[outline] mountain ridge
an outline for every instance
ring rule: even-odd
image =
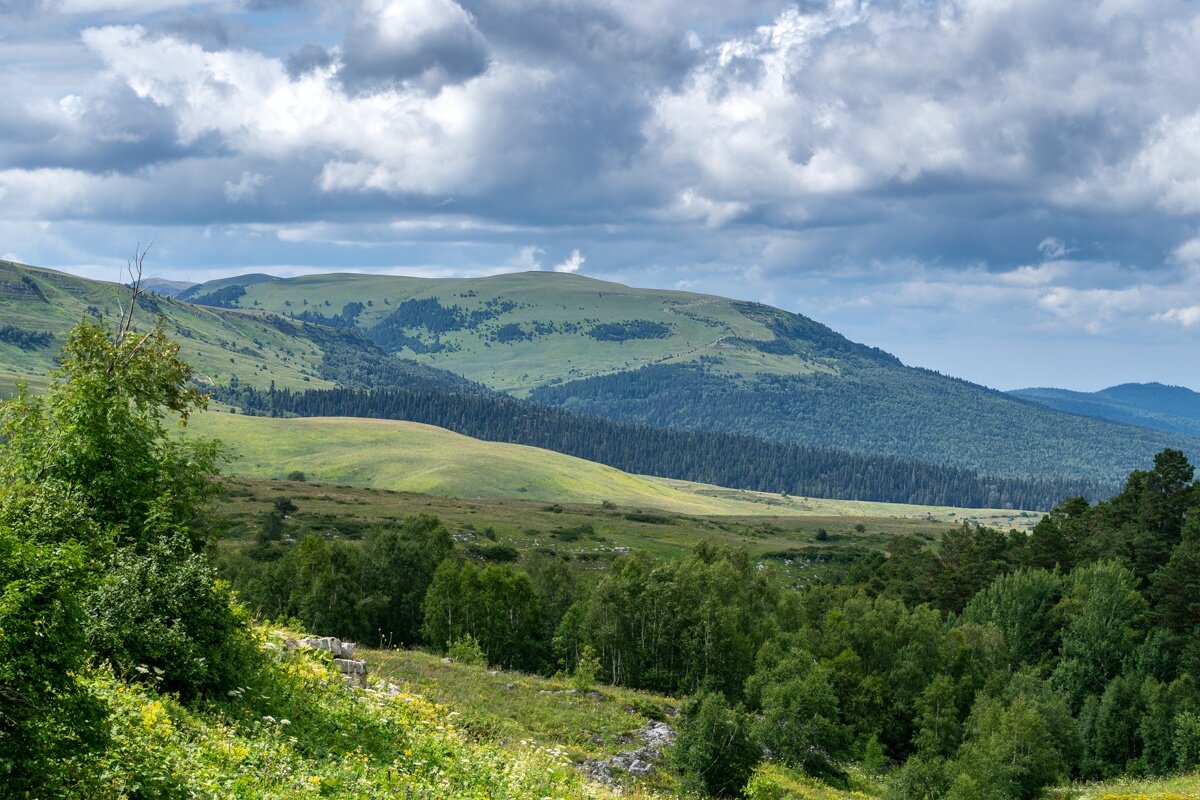
[[[1200,438],[1152,430],[1055,411],[1025,400],[904,363],[881,349],[854,342],[818,321],[763,304],[688,292],[630,287],[585,276],[527,271],[480,278],[443,279],[349,273],[280,278],[258,274],[219,279],[187,289],[195,303],[149,295],[147,315],[164,313],[186,356],[210,385],[322,389],[390,386],[439,381],[450,391],[496,391],[591,416],[651,427],[745,435],[778,442],[972,469],[990,477],[1068,478],[1115,483],[1167,446],[1200,455]],[[57,337],[82,314],[102,314],[121,288],[39,268],[0,263],[0,310],[14,320],[13,342],[0,341],[0,365],[10,381],[42,371],[52,362],[53,343],[37,349],[43,332]]]
[[[1090,417],[1115,421],[1140,427],[1200,437],[1200,394],[1186,387],[1168,385],[1156,382],[1120,384],[1093,392],[1082,392],[1049,387],[1035,387],[1013,390],[1010,394],[1054,409]]]

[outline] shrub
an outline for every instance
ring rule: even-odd
[[[465,664],[486,666],[487,660],[485,654],[476,638],[468,633],[449,643],[448,648],[448,656],[454,660]]]
[[[761,749],[752,739],[750,733],[750,718],[739,708],[732,708],[721,693],[703,692],[692,699],[685,707],[676,742],[670,753],[671,764],[688,788],[718,796],[734,796],[740,792],[761,756]]]
[[[186,541],[179,537],[153,543],[144,556],[129,548],[119,551],[99,588],[87,598],[87,615],[84,628],[95,661],[110,663],[119,676],[151,682],[186,699],[220,695],[242,684],[259,663],[259,652],[244,611],[236,605],[227,585],[216,580],[215,571],[204,556],[191,553]]]

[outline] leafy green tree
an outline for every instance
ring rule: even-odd
[[[34,396],[21,386],[16,397],[0,405],[0,602],[0,694],[5,701],[0,717],[0,772],[10,777],[5,788],[24,786],[32,796],[58,793],[44,784],[47,763],[94,741],[100,710],[79,687],[77,676],[87,661],[139,666],[187,696],[222,689],[229,675],[214,665],[234,660],[249,637],[245,622],[207,566],[192,559],[203,544],[202,510],[214,493],[218,448],[213,442],[183,442],[167,432],[169,417],[186,423],[189,414],[204,407],[205,399],[191,382],[191,372],[159,323],[145,332],[134,329],[132,304],[115,327],[85,319],[70,331],[45,396]],[[140,630],[172,627],[173,644],[187,652],[183,660],[166,659],[136,636]],[[208,665],[202,680],[182,663],[194,658]],[[132,572],[161,579],[155,582],[126,582]],[[183,598],[158,589],[186,587],[190,590]],[[199,598],[214,605],[201,608],[185,600]],[[57,775],[70,772],[59,763]]]
[[[1049,725],[1035,702],[1021,694],[1007,704],[985,696],[977,701],[968,720],[965,739],[952,769],[957,775],[946,797],[956,800],[971,798],[982,800],[1033,800],[1045,786],[1068,777],[1069,765]]]
[[[684,707],[676,741],[669,753],[670,763],[689,789],[719,797],[739,795],[763,753],[751,736],[751,719],[740,708],[732,707],[721,693],[702,691],[691,699]]]
[[[918,719],[919,731],[915,741],[918,753],[928,756],[940,757],[953,756],[962,740],[963,730],[958,703],[958,692],[953,680],[947,675],[938,675],[932,680],[923,693],[918,708]]]
[[[967,622],[995,626],[1001,630],[1013,667],[1023,664],[1037,665],[1052,659],[1057,649],[1060,619],[1055,610],[1064,592],[1064,581],[1060,576],[1041,570],[1024,570],[1001,576],[971,598],[963,612],[962,619]]]
[[[171,415],[185,425],[190,414],[205,407],[206,399],[192,383],[190,367],[178,357],[178,346],[168,338],[161,323],[143,334],[123,325],[114,330],[104,323],[82,320],[70,333],[45,398],[31,395],[23,388],[4,408],[5,457],[0,461],[0,479],[7,485],[40,485],[51,480],[74,488],[97,524],[111,532],[115,545],[144,548],[164,530],[188,530],[193,548],[199,548],[203,539],[194,523],[218,487],[213,481],[220,452],[215,442],[182,441],[168,434],[165,421]]]
[[[368,592],[379,596],[383,602],[370,617],[366,624],[380,640],[394,644],[412,644],[419,640],[423,622],[422,605],[438,565],[453,553],[453,542],[449,533],[437,516],[419,515],[407,519],[399,526],[379,531],[369,536],[365,556],[372,569]]]
[[[1181,636],[1193,636],[1200,627],[1200,512],[1192,512],[1181,532],[1181,542],[1173,551],[1168,561],[1153,574],[1151,581],[1150,595],[1154,602],[1153,615],[1158,622],[1174,634]]]
[[[1101,562],[1077,569],[1070,575],[1070,590],[1059,606],[1067,621],[1062,636],[1062,658],[1055,670],[1054,679],[1068,693],[1077,709],[1087,694],[1099,694],[1120,671],[1144,636],[1148,605],[1136,589],[1137,579],[1133,572],[1115,561]]]

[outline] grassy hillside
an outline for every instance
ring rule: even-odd
[[[1012,391],[1012,395],[1058,410],[1191,436],[1200,436],[1200,394],[1184,387],[1150,383],[1146,384],[1125,384],[1090,393],[1051,388],[1031,388]]]
[[[1066,414],[942,375],[907,367],[883,351],[853,343],[815,321],[763,305],[692,293],[633,288],[579,276],[537,272],[458,280],[336,274],[267,281],[248,280],[235,303],[338,326],[355,326],[385,350],[457,373],[495,389],[602,417],[657,426],[726,431],[831,448],[975,468],[992,475],[1085,478],[1112,482],[1145,465],[1160,449],[1172,445],[1200,455],[1200,439]],[[191,298],[228,297],[237,278],[192,290]]]
[[[199,306],[153,294],[142,296],[134,319],[143,329],[160,316],[165,320],[168,333],[180,343],[183,356],[204,383],[226,385],[235,382],[266,386],[274,382],[278,387],[316,388],[381,379],[392,383],[413,380],[425,386],[467,387],[463,380],[425,366],[384,355],[351,331],[337,331],[257,311]],[[0,392],[7,394],[18,381],[27,381],[35,388],[42,386],[69,329],[82,318],[95,315],[113,318],[129,303],[129,290],[119,284],[93,281],[54,271],[0,261]]]
[[[331,274],[247,283],[240,305],[295,315],[311,313],[332,317],[341,313],[348,302],[365,305],[354,319],[359,327],[370,332],[390,318],[411,341],[397,350],[431,364],[444,367],[499,390],[521,395],[539,386],[662,363],[693,363],[705,358],[718,359],[717,372],[740,377],[762,372],[785,375],[839,372],[838,356],[892,360],[881,353],[848,342],[826,327],[806,320],[805,330],[811,342],[808,352],[773,354],[756,347],[776,339],[769,317],[745,311],[760,307],[718,297],[682,292],[634,288],[576,275],[534,272],[475,279],[447,280],[349,274]],[[192,290],[191,298],[201,298],[210,285]],[[216,289],[238,280],[225,279]]]
[[[735,517],[782,516],[900,518],[949,521],[968,518],[997,526],[1028,525],[1040,516],[1017,511],[955,508],[789,497],[630,474],[600,464],[538,448],[478,440],[429,425],[399,421],[329,417],[285,419],[208,412],[193,418],[190,430],[197,435],[220,439],[234,456],[229,468],[234,475],[279,479],[295,471],[304,472],[308,480],[447,497],[488,500],[518,499],[563,504],[598,505],[605,501],[623,507],[645,507],[679,514]]]
[[[219,798],[402,797],[511,799],[554,797],[575,799],[625,796],[587,779],[559,749],[538,742],[477,736],[477,730],[462,730],[463,715],[422,695],[374,681],[365,689],[350,689],[321,653],[286,653],[283,631],[267,631],[265,646],[278,665],[269,675],[249,676],[242,692],[221,702],[186,705],[147,686],[123,683],[101,669],[89,680],[92,694],[113,710],[106,726],[111,745],[100,754],[80,754],[70,766],[78,783],[75,796],[94,798]],[[647,788],[634,787],[632,797],[664,797]]]
[[[973,468],[986,475],[1117,481],[1170,445],[1200,455],[1200,439],[1066,414],[945,376],[907,367],[882,351],[853,343],[813,320],[762,305],[691,293],[632,288],[573,275],[527,273],[466,280],[435,280],[371,275],[325,275],[279,280],[260,275],[226,279],[189,288],[180,295],[215,307],[155,296],[146,298],[144,320],[161,313],[204,382],[301,388],[419,383],[464,387],[464,378],[545,403],[612,419],[665,427],[724,431],[839,450]],[[0,264],[0,309],[7,321],[0,333],[0,390],[48,368],[67,328],[85,314],[114,314],[123,291],[119,286],[4,262]]]

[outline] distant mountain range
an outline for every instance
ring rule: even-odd
[[[1200,456],[1200,437],[1082,416],[904,364],[884,351],[853,342],[814,320],[761,304],[683,292],[633,288],[576,275],[535,272],[454,281],[340,273],[285,279],[253,274],[190,286],[174,297],[150,296],[145,311],[161,314],[204,380],[212,384],[299,389],[440,387],[451,392],[496,392],[598,417],[653,427],[738,434],[778,442],[969,469],[991,476],[1085,480],[1113,485],[1167,446]],[[0,262],[0,311],[9,326],[0,338],[0,383],[38,374],[48,367],[66,329],[82,315],[113,313],[119,287],[47,270]]]
[[[1095,392],[1081,392],[1052,388],[1031,388],[1012,391],[1013,395],[1060,411],[1150,428],[1167,432],[1200,437],[1200,394],[1185,387],[1164,385],[1160,383],[1130,383],[1115,386]]]

